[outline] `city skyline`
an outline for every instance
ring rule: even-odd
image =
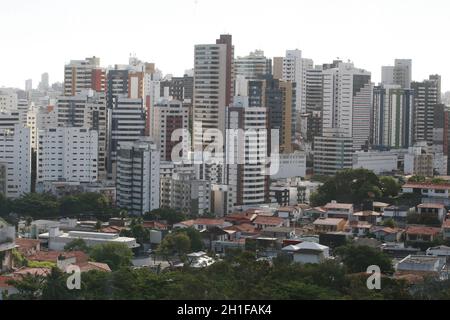
[[[381,66],[392,65],[394,58],[413,59],[413,80],[420,81],[435,73],[442,75],[442,92],[449,91],[450,68],[446,64],[445,45],[441,45],[440,31],[450,27],[445,17],[449,4],[434,0],[423,3],[419,1],[409,1],[407,5],[397,2],[380,1],[375,3],[347,0],[338,4],[328,0],[310,2],[302,1],[296,2],[280,1],[275,5],[267,1],[230,2],[226,4],[213,1],[166,1],[162,3],[148,3],[136,0],[129,1],[126,7],[115,1],[105,3],[88,3],[82,0],[68,10],[66,4],[51,0],[42,1],[38,3],[26,0],[18,2],[6,2],[0,14],[0,28],[9,31],[4,34],[4,42],[10,48],[0,53],[0,66],[2,70],[0,77],[0,87],[13,87],[24,88],[26,79],[33,79],[33,87],[37,87],[42,73],[49,72],[51,83],[64,80],[62,66],[72,60],[92,56],[100,57],[102,66],[126,63],[131,52],[142,60],[152,62],[165,74],[182,75],[185,70],[194,67],[194,45],[208,43],[220,33],[232,33],[236,57],[243,56],[256,49],[264,50],[266,57],[284,56],[286,50],[298,48],[303,51],[303,56],[314,60],[315,64],[328,63],[338,57],[345,61],[350,60],[357,66],[371,72],[373,83],[381,82]],[[436,49],[421,45],[419,40],[426,38],[428,43],[439,44]],[[101,31],[91,32],[99,25],[105,26]],[[122,14],[127,8],[132,14]]]

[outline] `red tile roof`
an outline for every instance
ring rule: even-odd
[[[9,284],[8,285],[8,281],[13,280],[14,280],[14,278],[10,276],[0,276],[0,288],[12,288],[13,286]]]
[[[442,229],[438,228],[421,226],[411,226],[406,229],[406,233],[409,234],[431,235],[436,235],[440,233]]]
[[[126,230],[130,229],[126,227],[113,226],[109,226],[101,229],[100,232],[104,233],[115,234],[119,234],[122,230]]]
[[[284,219],[279,217],[265,216],[259,216],[252,222],[256,225],[267,225],[276,226],[281,225],[284,221]]]
[[[424,183],[407,183],[401,187],[403,188],[422,189],[426,189],[445,190],[450,190],[450,184],[442,184]]]
[[[249,233],[258,233],[254,225],[245,223],[237,225],[225,228],[225,230],[233,230],[238,232]]]
[[[199,218],[195,220],[194,219],[194,224],[201,225],[222,225],[225,223],[225,219],[215,219],[203,218]]]
[[[20,238],[16,238],[15,242],[19,247],[27,249],[30,249],[39,245],[40,244],[40,240],[32,239]]]
[[[28,274],[38,276],[46,276],[50,274],[51,270],[48,268],[28,268],[24,267],[24,268],[18,270],[13,273],[13,276],[24,276]]]
[[[146,221],[144,222],[143,223],[143,227],[146,228],[153,229],[166,230],[168,229],[168,225],[157,221]]]
[[[70,258],[75,257],[76,259],[76,263],[80,263],[87,262],[88,260],[88,255],[85,253],[81,251],[66,252],[60,251],[40,251],[35,254],[31,256],[28,257],[29,260],[36,261],[47,261],[56,263],[58,259],[58,257],[62,255],[63,256],[67,258]]]
[[[341,203],[329,203],[323,207],[327,210],[332,209],[344,209],[349,210],[353,208],[353,204]]]
[[[90,262],[86,262],[86,263],[77,264],[78,267],[80,267],[81,272],[86,272],[94,270],[107,272],[111,272],[111,270],[107,263]]]

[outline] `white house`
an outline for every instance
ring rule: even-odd
[[[89,247],[101,244],[108,243],[121,243],[127,245],[131,249],[139,247],[137,243],[135,238],[125,237],[121,237],[117,234],[102,233],[92,232],[70,231],[66,233],[60,231],[58,227],[51,227],[48,233],[40,234],[38,239],[44,240],[48,240],[48,249],[56,251],[63,251],[65,246],[74,240],[78,239],[82,239]]]
[[[329,247],[321,245],[317,243],[311,242],[303,242],[296,245],[290,245],[282,249],[282,251],[288,253],[292,254],[294,262],[298,263],[307,264],[307,263],[316,264],[320,263],[330,258],[329,251]]]

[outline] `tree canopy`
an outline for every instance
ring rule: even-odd
[[[335,176],[327,179],[323,185],[318,188],[318,191],[311,196],[311,203],[315,206],[325,205],[327,203],[333,200],[344,203],[360,204],[368,200],[374,200],[398,194],[401,186],[388,178],[380,180],[380,178],[371,171],[364,169],[349,169],[347,170],[339,171]]]

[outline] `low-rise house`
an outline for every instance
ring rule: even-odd
[[[18,247],[18,250],[22,255],[27,256],[33,255],[40,251],[41,250],[40,245],[40,241],[35,239],[20,238],[16,238],[15,242]]]
[[[447,219],[443,222],[442,229],[444,239],[450,239],[450,219]]]
[[[382,221],[382,214],[383,213],[374,211],[366,210],[367,211],[362,211],[354,213],[353,216],[354,219],[360,222],[366,222],[370,224],[376,225]]]
[[[383,213],[385,208],[389,207],[390,205],[391,204],[380,202],[373,202],[373,211]]]
[[[291,228],[287,227],[269,227],[262,230],[261,235],[265,237],[277,238],[282,239],[291,239],[295,237],[296,235],[296,229]]]
[[[212,243],[215,241],[225,241],[230,240],[231,233],[226,230],[216,226],[201,230],[200,233],[201,234],[204,246],[210,250],[212,250]]]
[[[406,206],[390,206],[386,208],[385,207],[383,214],[383,220],[387,220],[391,219],[398,223],[405,223],[407,220],[408,213],[413,209]]]
[[[278,238],[260,237],[250,237],[245,239],[245,250],[249,251],[256,252],[259,257],[276,257],[278,253],[281,248],[281,242]]]
[[[245,248],[245,243],[246,239],[244,238],[240,238],[242,239],[238,239],[231,241],[214,241],[212,244],[212,251],[218,254],[226,254],[227,250],[231,249],[232,250],[239,249],[244,250]]]
[[[2,219],[0,217],[0,272],[5,271],[11,270],[13,267],[13,262],[14,264],[12,253],[16,246],[15,242],[16,236],[16,231],[14,226],[11,226]]]
[[[16,294],[20,292],[13,286],[9,282],[14,279],[10,276],[0,276],[0,301],[4,300],[10,295]]]
[[[448,259],[450,259],[450,247],[442,245],[443,246],[432,247],[427,249],[426,251],[426,255],[432,256],[445,257]]]
[[[381,251],[393,258],[398,259],[402,259],[410,255],[417,255],[420,253],[420,249],[416,248],[409,247],[405,247],[405,243],[400,243],[394,242],[396,243],[385,243],[380,246]]]
[[[241,224],[245,223],[250,224],[256,219],[258,215],[255,211],[256,210],[248,210],[244,212],[239,212],[231,214],[225,217],[225,221],[226,221],[233,224]]]
[[[441,229],[439,228],[430,227],[422,226],[409,226],[406,230],[406,241],[411,242],[431,242],[435,240],[441,233]]]
[[[259,215],[253,222],[256,228],[262,230],[269,227],[280,227],[284,226],[289,227],[289,220],[284,219],[279,217],[271,216],[267,216]]]
[[[73,263],[83,263],[88,262],[88,258],[89,258],[87,254],[81,251],[72,251],[68,252],[62,251],[39,251],[34,254],[26,257],[29,261],[46,262],[51,262],[56,264],[60,261],[64,260],[73,259]]]
[[[198,218],[200,219],[190,220],[184,221],[173,225],[174,230],[175,229],[180,228],[188,228],[192,227],[199,231],[210,228],[214,227],[225,228],[231,226],[232,226],[232,224],[224,219],[202,218]]]
[[[121,237],[116,234],[101,233],[93,232],[85,232],[77,231],[61,232],[58,227],[54,228],[51,228],[49,232],[39,235],[39,238],[43,240],[48,242],[48,248],[51,250],[63,251],[65,246],[74,240],[79,239],[84,240],[86,244],[90,247],[96,245],[107,243],[121,243],[127,245],[131,250],[140,246],[137,243],[135,238],[125,237]]]
[[[314,230],[318,233],[322,233],[335,232],[344,231],[346,223],[346,220],[337,218],[320,218],[313,222],[314,228]]]
[[[294,262],[304,264],[316,264],[321,263],[330,258],[329,251],[329,247],[321,245],[317,243],[311,242],[304,242],[294,245],[290,245],[283,248],[282,251],[286,253],[291,254]]]
[[[354,236],[361,237],[367,236],[370,232],[370,230],[372,227],[372,225],[367,222],[363,221],[362,222],[356,221],[350,221],[348,225],[350,230],[349,230]]]
[[[429,202],[434,203],[441,203],[445,205],[450,205],[450,184],[437,184],[426,182],[421,183],[407,183],[402,186],[402,193],[414,193],[420,195],[422,198],[422,202],[427,203]]]
[[[444,219],[447,213],[444,205],[443,204],[435,203],[424,203],[417,206],[417,213],[420,215],[425,215],[434,217],[442,222]]]
[[[285,207],[281,207],[276,210],[275,215],[281,218],[285,219],[289,219],[292,221],[298,220],[301,216],[302,211],[300,207],[296,206],[287,206]]]
[[[209,266],[215,263],[216,261],[214,258],[210,257],[206,254],[206,252],[201,251],[199,252],[192,253],[187,255],[187,265],[188,265],[193,268],[204,268]]]
[[[404,231],[403,229],[378,226],[380,227],[373,227],[370,231],[371,234],[375,235],[375,239],[386,242],[399,242]]]
[[[413,274],[425,276],[432,276],[440,280],[448,280],[448,274],[446,270],[446,259],[441,257],[428,256],[418,255],[409,255],[398,263],[396,266],[396,275]]]
[[[243,238],[252,237],[259,235],[260,235],[261,231],[256,228],[253,224],[243,223],[244,224],[234,225],[230,227],[224,228],[224,231],[228,232],[233,231],[235,232],[234,237],[235,239],[239,239]]]
[[[353,214],[353,204],[339,203],[335,202],[337,201],[333,201],[324,206],[324,208],[326,211],[326,216],[329,218],[339,218],[349,220]]]

